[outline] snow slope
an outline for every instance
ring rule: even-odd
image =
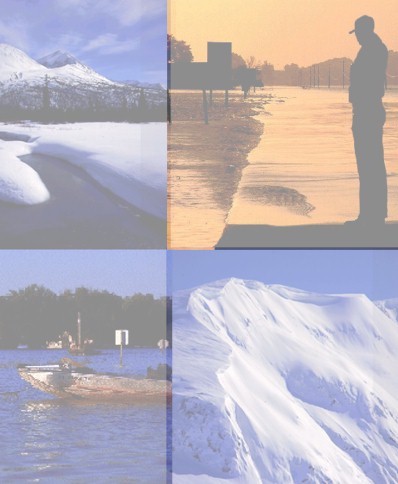
[[[398,384],[396,373],[398,366],[398,325],[364,295],[319,295],[285,287],[233,279],[213,283],[173,295],[173,457],[174,483],[213,483],[217,482],[262,483],[313,483],[354,484],[398,482]]]
[[[8,141],[6,142],[0,141],[0,200],[21,205],[32,205],[44,202],[49,199],[50,195],[46,187],[35,170],[21,161],[19,157],[30,152],[28,145],[22,141]]]
[[[0,43],[0,82],[5,81],[14,80],[14,81],[22,77],[24,72],[35,73],[39,75],[48,70],[43,66],[29,57],[29,56],[22,51],[14,47],[7,44]]]
[[[146,212],[159,217],[166,218],[166,162],[167,130],[166,123],[133,124],[125,123],[75,123],[71,124],[43,125],[37,124],[2,125],[1,131],[24,137],[30,141],[0,141],[0,166],[6,166],[0,173],[0,198],[7,199],[14,190],[13,186],[18,182],[21,189],[25,184],[24,173],[16,170],[21,164],[32,170],[15,157],[29,153],[43,154],[62,159],[83,169],[96,181],[122,199]],[[15,153],[16,144],[22,151]],[[35,185],[35,191],[39,192],[39,186]],[[25,203],[30,199],[25,195]],[[4,165],[4,160],[8,160],[7,165]],[[14,185],[9,184],[12,178]]]
[[[380,309],[382,311],[388,316],[392,319],[398,323],[398,298],[392,298],[394,299],[389,299],[382,301],[376,301],[375,303]]]

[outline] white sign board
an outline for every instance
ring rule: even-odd
[[[162,340],[159,340],[157,344],[159,348],[160,349],[162,350],[167,348],[169,347],[169,343],[168,340],[164,339],[160,339]]]
[[[115,345],[128,345],[129,343],[129,331],[127,330],[116,330],[115,333]]]

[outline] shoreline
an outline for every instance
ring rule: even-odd
[[[168,181],[169,185],[168,202],[169,215],[168,224],[168,248],[173,249],[213,249],[224,231],[228,214],[244,168],[248,163],[249,153],[259,144],[265,125],[256,118],[271,98],[263,93],[255,94],[244,100],[241,91],[231,91],[228,109],[224,105],[224,93],[213,93],[213,106],[209,106],[209,125],[204,124],[202,108],[202,92],[171,92],[171,112],[172,122],[169,126],[168,137]]]

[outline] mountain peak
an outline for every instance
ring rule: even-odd
[[[48,68],[53,68],[62,67],[66,65],[80,64],[80,61],[70,53],[66,51],[58,50],[41,58],[37,60],[37,62]]]

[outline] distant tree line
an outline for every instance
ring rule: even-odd
[[[233,79],[239,84],[238,80],[242,71],[247,68],[254,68],[258,70],[258,77],[265,86],[279,85],[298,86],[324,86],[322,87],[349,85],[351,59],[347,58],[330,59],[310,66],[302,67],[297,64],[293,63],[285,65],[283,69],[276,69],[273,64],[267,61],[261,61],[252,56],[245,60],[242,56],[236,53],[232,53],[232,63]],[[192,62],[193,58],[191,48],[185,41],[179,40],[168,34],[168,58],[169,62]],[[387,72],[387,86],[398,86],[398,52],[390,51]]]
[[[135,294],[129,297],[122,297],[106,291],[95,290],[82,287],[57,294],[42,286],[34,284],[23,289],[10,291],[7,295],[0,297],[0,349],[12,349],[20,345],[26,345],[31,349],[45,347],[47,341],[58,341],[65,331],[77,338],[77,316],[79,311],[81,316],[82,339],[93,339],[95,346],[102,348],[114,347],[114,335],[116,329],[126,329],[130,331],[130,346],[156,346],[158,341],[165,338],[171,342],[170,325],[165,323],[171,314],[171,302],[165,297],[156,299],[152,294]]]
[[[0,106],[0,122],[15,122],[28,120],[45,124],[71,123],[78,122],[126,122],[130,123],[151,122],[161,122],[166,120],[166,102],[162,105],[152,105],[144,111],[138,106],[134,104],[129,107],[112,107],[91,109],[82,107],[64,108],[56,108],[52,107],[46,108],[22,108],[18,106]]]
[[[148,102],[143,88],[140,91],[136,101],[128,101],[126,96],[122,96],[116,105],[112,106],[98,100],[95,95],[88,95],[80,105],[76,101],[72,107],[69,103],[60,103],[62,106],[57,106],[51,101],[52,93],[47,79],[45,79],[42,91],[38,93],[39,98],[38,106],[32,107],[24,107],[15,93],[11,95],[7,94],[4,95],[5,100],[1,102],[0,117],[0,121],[5,122],[15,122],[27,120],[46,124],[55,123],[88,122],[127,122],[131,123],[144,122],[160,122],[166,120],[166,102],[157,104]]]
[[[293,63],[285,65],[283,69],[276,69],[273,64],[266,61],[258,61],[253,56],[245,61],[239,54],[232,53],[232,64],[233,72],[236,72],[245,67],[252,68],[256,68],[259,72],[259,77],[265,86],[279,85],[298,86],[311,86],[315,87],[319,85],[323,87],[349,85],[350,77],[350,67],[353,61],[347,57],[341,58],[331,59],[308,66],[302,67],[297,64]],[[387,86],[394,86],[398,85],[398,52],[390,51],[387,72]]]

